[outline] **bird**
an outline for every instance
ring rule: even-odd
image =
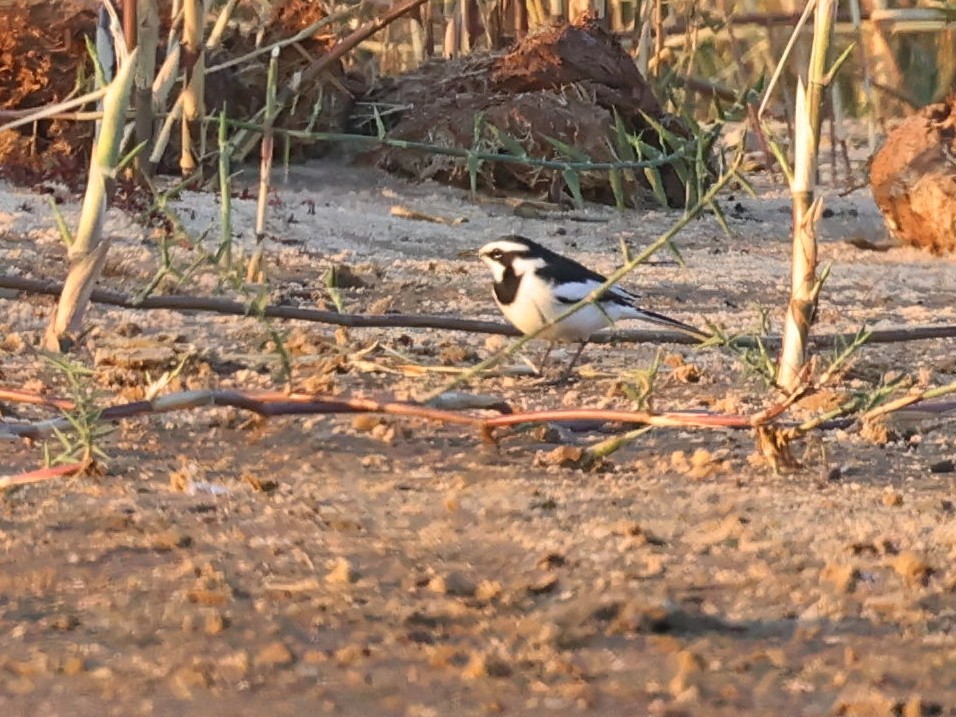
[[[478,252],[478,256],[491,271],[493,279],[492,291],[495,301],[507,320],[525,335],[537,332],[607,282],[606,277],[565,256],[561,255],[530,239],[517,235],[507,235],[485,244]],[[540,374],[555,342],[578,342],[579,348],[561,377],[567,379],[593,333],[620,320],[638,319],[682,332],[702,341],[710,339],[710,335],[690,325],[639,306],[639,297],[617,285],[611,285],[598,300],[543,330],[537,336],[550,342],[538,368]]]

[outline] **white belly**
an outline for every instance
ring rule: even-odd
[[[508,305],[498,303],[502,313],[518,330],[525,334],[533,333],[571,308],[569,304],[552,300],[549,292],[526,292],[523,284],[515,301]],[[556,341],[571,342],[586,340],[595,332],[611,325],[618,316],[611,315],[594,305],[588,305],[539,334],[539,338]],[[612,308],[613,315],[619,313]]]

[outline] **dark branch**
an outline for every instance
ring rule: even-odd
[[[465,319],[448,316],[395,314],[370,315],[341,313],[300,307],[267,305],[261,310],[264,317],[297,320],[355,328],[418,328],[513,336],[521,334],[511,326],[498,322]],[[130,296],[106,290],[93,290],[91,302],[139,310],[169,310],[186,313],[195,311],[242,316],[254,316],[257,312],[250,305],[224,298],[195,296],[151,296],[138,303]],[[697,339],[677,332],[644,330],[618,330],[598,333],[591,337],[591,343],[668,343],[694,345],[699,343]],[[871,331],[867,344],[895,343],[956,337],[956,325],[903,327]],[[0,287],[30,293],[58,296],[62,289],[62,283],[0,274]],[[811,343],[820,349],[853,343],[856,332],[819,334],[810,338]],[[753,337],[739,337],[732,340],[735,345],[746,347],[757,346]],[[779,346],[779,336],[760,337],[765,346]]]

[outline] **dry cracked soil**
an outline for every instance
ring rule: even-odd
[[[616,453],[597,471],[565,465],[574,449],[607,435],[556,427],[508,431],[491,445],[469,428],[388,416],[255,417],[232,408],[206,408],[126,419],[98,442],[109,458],[101,476],[51,480],[0,495],[0,713],[7,715],[548,715],[956,715],[956,438],[948,414],[908,412],[880,425],[817,431],[794,445],[800,469],[777,475],[760,456],[750,431],[655,429]],[[423,313],[497,319],[484,269],[469,253],[493,236],[520,231],[607,272],[620,262],[620,244],[643,247],[678,217],[672,211],[551,211],[398,180],[372,170],[325,164],[277,177],[265,256],[272,301],[331,308],[335,300],[324,280],[331,266],[350,278],[336,294],[345,311]],[[183,365],[166,390],[283,388],[273,332],[283,335],[297,389],[346,396],[410,396],[434,388],[504,344],[504,339],[428,329],[335,329],[323,324],[93,306],[73,359],[93,370],[85,385],[101,405],[138,399],[162,372]],[[655,310],[736,333],[756,331],[762,310],[779,329],[788,287],[788,200],[780,187],[766,186],[755,198],[733,190],[722,197],[731,236],[712,217],[695,221],[677,240],[683,265],[665,251],[626,280]],[[622,344],[590,347],[576,381],[558,388],[526,375],[520,358],[468,387],[523,409],[585,406],[633,409],[646,392],[649,369],[661,358],[649,401],[658,410],[758,411],[774,399],[757,370],[728,349]],[[830,266],[815,331],[827,333],[911,325],[956,324],[955,260],[887,244],[870,194],[827,192],[820,258]],[[934,387],[956,380],[953,339],[865,346],[831,383],[792,410],[803,421],[885,382]],[[7,186],[0,195],[0,263],[6,273],[58,281],[65,274],[65,254],[44,195]],[[0,293],[0,379],[3,385],[59,395],[68,391],[64,375],[33,352],[54,304],[51,296]],[[144,288],[160,264],[155,232],[133,214],[112,209],[105,229],[114,242],[100,286],[130,294]],[[214,250],[219,234],[217,196],[187,193],[173,205],[192,236]],[[158,294],[211,294],[222,288],[222,275],[202,265],[183,280],[162,278]],[[41,466],[44,445],[0,441],[0,475]],[[233,200],[236,261],[252,251],[255,199]],[[3,421],[42,420],[50,411],[6,402]],[[170,248],[175,267],[188,268],[197,254],[180,240]],[[459,223],[423,222],[392,213],[396,206]],[[61,209],[74,223],[78,198],[68,196]]]

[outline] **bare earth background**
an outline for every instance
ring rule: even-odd
[[[103,442],[111,459],[104,477],[55,481],[0,495],[0,713],[7,715],[269,714],[408,715],[882,715],[956,714],[956,503],[953,422],[937,415],[890,427],[883,437],[831,431],[797,447],[805,470],[781,477],[753,458],[754,440],[748,433],[655,431],[615,457],[606,470],[587,473],[553,465],[554,431],[512,433],[495,449],[460,427],[364,418],[255,419],[231,410],[204,410],[127,421]],[[483,267],[461,253],[516,230],[609,272],[619,260],[619,240],[642,247],[677,218],[673,213],[599,208],[549,218],[519,218],[513,206],[426,184],[413,186],[375,171],[327,164],[296,170],[275,192],[267,264],[275,299],[331,306],[322,278],[330,265],[348,264],[365,286],[341,291],[346,311],[394,311],[497,318]],[[739,193],[722,201],[735,236],[729,239],[710,217],[696,222],[678,239],[686,269],[664,252],[626,281],[655,309],[693,323],[708,319],[737,332],[753,330],[764,306],[778,329],[787,294],[789,201],[781,190],[768,189],[756,200]],[[192,353],[175,387],[277,388],[277,363],[265,326],[252,319],[94,308],[79,359],[93,365],[105,402],[136,398],[157,374]],[[834,265],[821,302],[819,331],[956,322],[955,261],[901,248],[860,250],[849,240],[886,241],[868,192],[828,198],[821,259]],[[441,374],[412,375],[402,365],[471,365],[502,341],[439,331],[352,330],[288,323],[297,388],[350,395],[404,394],[440,385]],[[761,381],[725,351],[666,346],[653,406],[747,412],[766,404]],[[488,377],[471,389],[503,397],[516,407],[631,406],[623,389],[629,370],[648,368],[657,347],[590,347],[584,379],[558,390],[525,377]],[[0,194],[0,262],[4,271],[55,280],[65,276],[65,255],[43,195],[7,187]],[[952,340],[866,348],[841,382],[797,411],[800,416],[823,410],[847,392],[902,373],[931,386],[956,379]],[[64,379],[31,353],[54,303],[50,297],[0,295],[0,382],[62,393]],[[101,285],[133,293],[145,285],[158,264],[156,243],[134,219],[111,209],[107,232],[115,241]],[[218,235],[216,196],[193,194],[175,204],[191,232]],[[0,443],[0,473],[39,467],[40,446]],[[251,248],[255,201],[235,199],[236,243]],[[468,222],[450,227],[392,217],[394,205]],[[217,277],[208,272],[159,292],[213,293]],[[73,225],[78,204],[72,198],[63,209]],[[43,414],[12,405],[23,420]]]

